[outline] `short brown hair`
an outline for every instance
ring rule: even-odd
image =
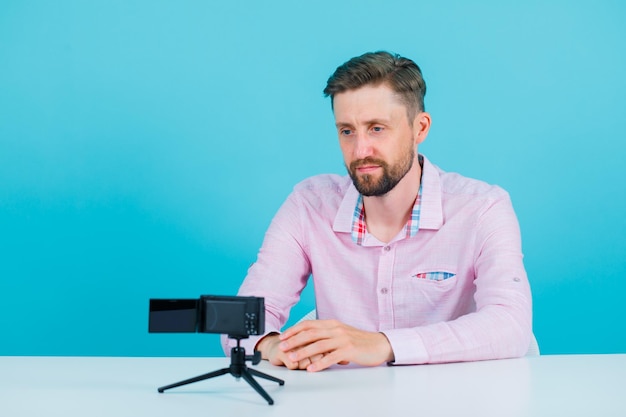
[[[376,85],[386,84],[399,95],[402,101],[406,106],[410,121],[420,111],[424,111],[424,97],[426,93],[426,85],[419,66],[411,60],[386,51],[380,51],[367,53],[351,59],[338,67],[328,80],[324,92],[325,98],[330,96],[332,100],[336,94],[360,88],[367,85]]]

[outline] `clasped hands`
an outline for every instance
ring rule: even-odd
[[[313,372],[323,370],[335,364],[345,365],[353,362],[360,365],[369,366],[376,366],[394,359],[392,348],[385,335],[378,332],[371,332],[360,330],[342,323],[336,320],[309,320],[298,323],[281,334],[271,334],[261,339],[257,346],[257,350],[261,352],[262,357],[274,365],[285,366],[289,369],[301,369]]]

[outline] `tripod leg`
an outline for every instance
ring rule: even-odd
[[[215,377],[226,374],[230,372],[230,368],[224,368],[219,370],[218,370],[198,376],[165,386],[158,388],[158,393],[162,393],[166,390],[184,385],[185,385],[200,381]]]
[[[258,383],[253,377],[249,371],[249,369],[243,369],[241,372],[241,377],[245,380],[265,399],[266,399],[269,405],[273,405],[274,401],[267,393]]]
[[[277,383],[282,386],[285,382],[282,380],[273,376],[266,374],[251,368],[247,368],[250,373],[255,376],[269,380]]]

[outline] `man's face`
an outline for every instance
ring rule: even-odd
[[[333,102],[336,125],[341,149],[348,172],[357,190],[364,196],[380,196],[386,194],[398,184],[411,168],[415,158],[417,139],[413,123],[409,123],[406,107],[389,87],[383,84],[378,86],[367,86],[335,95]]]

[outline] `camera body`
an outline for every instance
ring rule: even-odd
[[[149,333],[209,333],[226,334],[232,337],[245,338],[249,336],[263,334],[265,319],[264,299],[260,297],[240,296],[224,296],[204,295],[197,299],[150,299],[149,328]]]

